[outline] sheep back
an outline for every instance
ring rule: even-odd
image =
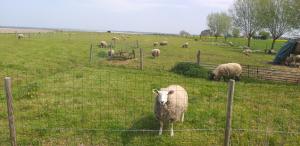
[[[230,77],[238,77],[240,76],[242,72],[242,68],[240,64],[236,63],[229,63],[225,64],[222,64],[217,67],[213,72],[214,75],[215,73],[216,78],[219,79],[223,76]]]

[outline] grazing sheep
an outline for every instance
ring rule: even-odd
[[[168,45],[168,41],[162,41],[161,43],[160,41],[160,46],[164,46]]]
[[[25,37],[24,34],[17,34],[17,38],[20,39]]]
[[[159,45],[159,42],[154,42],[153,45],[155,47]]]
[[[229,42],[227,43],[231,46],[234,46],[233,42]]]
[[[298,63],[300,63],[300,55],[290,54],[290,56],[286,58],[285,64],[288,65],[294,66]]]
[[[151,53],[152,53],[152,55],[154,58],[159,56],[160,54],[160,50],[158,49],[153,49]]]
[[[100,44],[100,48],[105,48],[109,45],[104,41],[101,41]]]
[[[111,57],[115,54],[115,53],[113,49],[109,49],[108,52],[108,56]]]
[[[187,110],[188,104],[188,95],[185,89],[182,87],[178,85],[171,85],[166,88],[161,88],[159,91],[155,89],[153,89],[153,93],[156,94],[156,98],[154,107],[154,111],[156,119],[160,121],[160,126],[159,135],[163,134],[162,133],[163,128],[163,124],[166,123],[170,122],[171,124],[171,128],[170,133],[172,137],[174,134],[173,127],[173,123],[179,121],[183,122],[184,120],[184,114]]]
[[[187,42],[183,44],[182,47],[183,48],[188,48],[189,44],[188,42]]]
[[[243,53],[248,56],[252,53],[252,50],[250,49],[245,49],[244,48]]]
[[[115,41],[119,40],[119,38],[117,37],[113,37],[112,40]]]
[[[222,76],[225,81],[227,79],[225,78],[230,78],[234,79],[238,81],[240,80],[240,76],[242,72],[242,68],[240,64],[236,63],[228,63],[226,64],[222,64],[217,67],[213,70],[214,71],[210,73],[209,79],[211,80],[215,80],[219,81],[221,78]]]

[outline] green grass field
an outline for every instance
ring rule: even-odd
[[[107,61],[105,54],[108,49],[93,48],[93,61],[89,64],[89,48],[91,43],[95,44],[101,40],[109,41],[113,36],[123,37],[121,35],[102,33],[86,33],[72,32],[70,36],[68,33],[57,33],[37,34],[22,40],[17,40],[14,34],[0,34],[0,79],[10,75],[13,79],[14,109],[18,145],[149,145],[222,145],[226,114],[227,83],[221,82],[215,82],[200,78],[191,78],[178,75],[168,71],[176,62],[195,61],[196,51],[201,49],[201,62],[216,64],[230,62],[271,67],[267,62],[273,61],[274,56],[263,54],[266,44],[272,42],[254,40],[253,45],[255,49],[263,51],[254,53],[248,57],[242,54],[239,46],[231,47],[223,44],[221,38],[218,43],[211,40],[196,41],[192,38],[185,38],[173,36],[131,35],[126,35],[126,40],[117,41],[117,49],[132,51],[138,39],[139,44],[144,50],[145,71],[138,70],[139,60],[121,61]],[[233,117],[232,145],[300,145],[299,126],[300,114],[300,93],[299,86],[295,85],[250,81],[242,81],[236,83],[234,102]],[[164,87],[171,84],[179,84],[187,89],[189,96],[189,106],[185,122],[175,124],[175,137],[169,137],[169,131],[164,131],[162,136],[158,136],[159,123],[154,118],[153,109],[154,97],[151,90],[155,88]],[[9,136],[7,123],[6,100],[2,91],[0,97],[0,145],[9,145]],[[155,59],[151,57],[152,42],[166,39],[170,45],[161,48],[161,56]],[[190,44],[190,48],[183,48],[179,47],[187,40]],[[232,39],[228,41],[244,43],[245,39]],[[284,42],[280,41],[276,45],[277,51]],[[3,82],[0,86],[3,88]]]

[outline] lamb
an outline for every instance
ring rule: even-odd
[[[107,41],[101,41],[99,46],[101,47],[99,48],[105,48],[109,45],[105,42]]]
[[[240,64],[236,63],[228,63],[226,64],[222,64],[217,67],[213,70],[214,71],[210,73],[209,79],[211,80],[215,80],[219,81],[221,78],[222,76],[224,80],[227,78],[232,78],[238,81],[240,80],[240,76],[242,72],[242,68]]]
[[[155,47],[159,45],[159,43],[158,42],[154,42],[153,45]]]
[[[158,49],[153,49],[151,53],[152,53],[152,55],[154,58],[159,56],[160,54],[160,50]]]
[[[17,34],[17,38],[20,39],[25,37],[24,34]]]
[[[160,46],[164,46],[168,45],[168,41],[162,41],[161,43],[160,41]]]
[[[185,89],[182,87],[178,85],[171,85],[166,88],[162,88],[159,90],[153,89],[153,93],[157,96],[156,97],[154,108],[154,111],[156,119],[159,120],[160,124],[159,135],[163,134],[162,133],[164,123],[168,122],[172,123],[171,124],[170,136],[174,136],[173,125],[173,123],[179,121],[183,122],[184,120],[184,114],[187,110],[188,104],[188,95]]]
[[[183,48],[188,48],[189,44],[188,42],[187,42],[183,44],[182,47]]]

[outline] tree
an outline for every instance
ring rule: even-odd
[[[230,11],[233,18],[233,22],[235,26],[241,29],[246,36],[248,40],[247,42],[247,46],[250,47],[250,42],[252,37],[261,27],[260,23],[257,18],[258,12],[258,0],[236,0],[233,5],[233,9]]]
[[[182,30],[179,32],[180,37],[181,36],[185,36],[183,37],[190,36],[190,33],[186,32],[188,31]]]
[[[231,18],[224,12],[220,12],[222,13],[212,13],[207,16],[207,24],[210,29],[210,30],[212,33],[216,38],[216,39],[223,34],[226,40],[227,37],[226,37],[231,26]]]
[[[264,28],[268,29],[268,30],[271,34],[272,40],[273,38],[272,44],[270,50],[274,49],[274,47],[276,40],[280,38],[281,36],[295,28],[297,24],[296,18],[295,18],[297,15],[294,10],[292,6],[292,4],[293,4],[291,0],[260,0],[259,11],[262,15],[259,15],[259,19],[261,23],[262,23]],[[265,14],[269,14],[268,15],[264,15]]]
[[[237,38],[240,37],[240,30],[238,28],[234,28],[233,27],[232,32],[233,37]]]
[[[265,40],[269,39],[270,35],[270,33],[266,31],[263,31],[259,32],[260,39]]]

